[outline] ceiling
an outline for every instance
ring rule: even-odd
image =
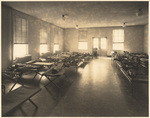
[[[41,19],[50,23],[52,23],[63,28],[75,28],[76,24],[77,26],[78,24],[79,28],[96,27],[103,27],[118,26],[122,26],[123,22],[127,22],[126,25],[143,25],[148,23],[148,2],[107,2],[98,1],[92,2],[91,1],[85,2],[81,1],[75,2],[76,1],[68,2],[69,1],[64,2],[60,1],[58,2],[54,1],[40,2],[20,2],[16,1],[18,2],[5,2],[5,4],[10,6],[15,9],[25,13]],[[140,16],[136,16],[136,12],[141,8],[142,8],[143,14]],[[67,14],[68,18],[65,19],[67,20],[63,20],[62,17],[63,14]]]

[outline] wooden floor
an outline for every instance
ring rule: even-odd
[[[100,116],[98,117],[105,116],[148,116],[148,111],[147,98],[141,94],[136,90],[134,92],[139,94],[132,95],[127,82],[126,82],[124,77],[117,71],[112,62],[110,58],[101,57],[101,58],[94,59],[83,68],[79,68],[77,73],[73,68],[66,70],[68,74],[68,78],[62,78],[57,84],[64,86],[60,90],[56,89],[53,85],[49,85],[45,88],[43,88],[41,92],[36,95],[38,96],[33,97],[33,101],[40,107],[36,111],[31,104],[27,102],[23,104],[22,109],[19,109],[10,115],[13,116]],[[47,80],[43,78],[41,82],[40,87],[47,83]]]

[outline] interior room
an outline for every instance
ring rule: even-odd
[[[92,1],[28,1],[1,1],[1,35],[1,60],[1,82],[2,116],[17,117],[101,117],[148,117],[149,112],[148,89],[148,83],[149,79],[148,70],[149,59],[148,46],[148,29],[149,25],[148,20],[148,7],[149,1]]]

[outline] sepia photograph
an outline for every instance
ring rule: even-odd
[[[149,42],[148,37],[149,19],[149,1],[23,1],[1,1],[1,116],[4,117],[149,117],[149,112]]]

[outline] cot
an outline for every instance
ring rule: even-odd
[[[42,88],[35,88],[20,86],[22,87],[20,87],[16,89],[11,92],[8,93],[4,95],[2,95],[2,116],[6,116],[10,114],[11,112],[17,108],[22,107],[20,106],[28,100],[37,108],[39,107],[31,100],[31,97],[35,96],[41,89]]]

